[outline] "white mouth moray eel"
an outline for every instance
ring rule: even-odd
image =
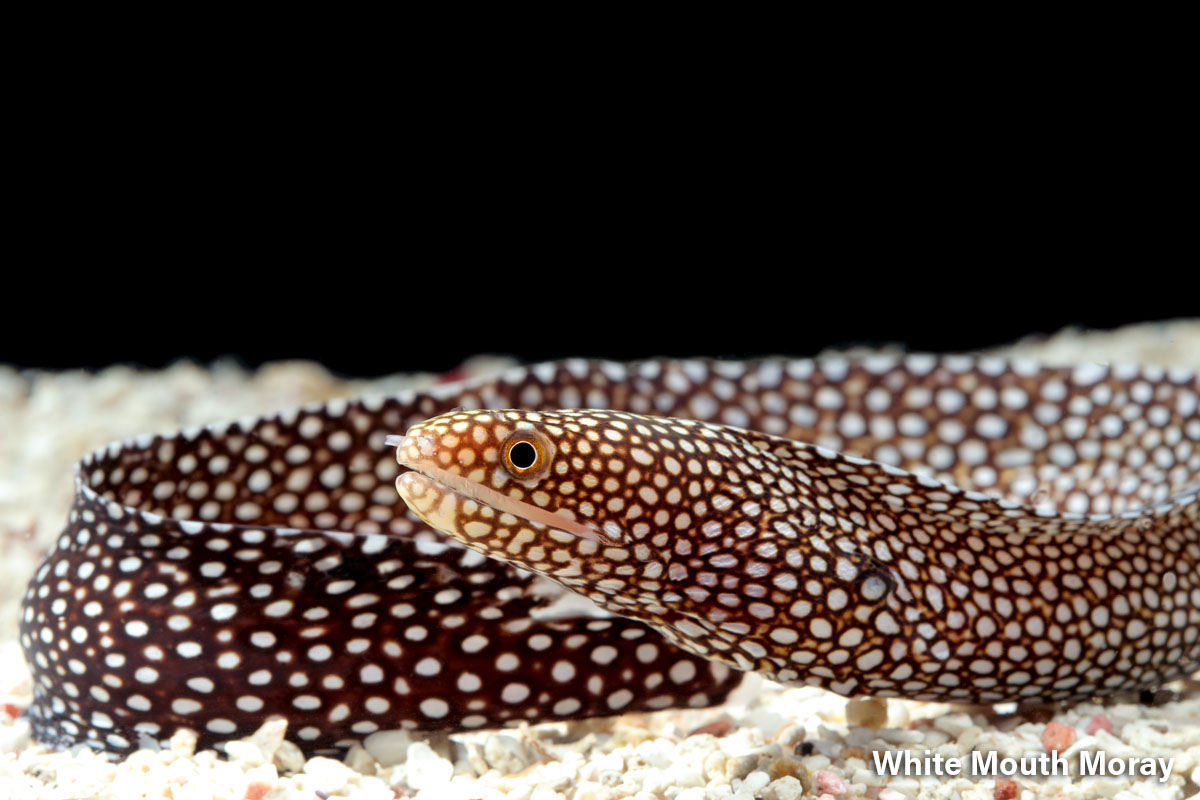
[[[289,717],[289,735],[308,752],[329,752],[380,729],[450,730],[721,701],[746,669],[841,692],[977,703],[1070,700],[1149,689],[1200,669],[1200,382],[1192,372],[1153,368],[1047,368],[986,358],[914,356],[740,362],[651,361],[630,365],[579,360],[514,369],[498,378],[446,386],[381,402],[341,402],[275,417],[113,445],[82,460],[69,525],[31,582],[25,599],[20,636],[34,675],[33,732],[39,742],[122,753],[183,726],[199,731],[202,746],[251,733],[271,713]],[[585,595],[615,617],[565,617],[532,571]],[[407,430],[395,455],[410,471],[400,475],[384,437]]]

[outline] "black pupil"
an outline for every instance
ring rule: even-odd
[[[536,448],[528,442],[517,442],[509,449],[509,458],[514,467],[521,469],[527,469],[533,466],[536,461],[537,455]]]

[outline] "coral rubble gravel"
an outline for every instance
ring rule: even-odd
[[[430,376],[403,376],[375,381],[342,381],[311,362],[272,364],[252,372],[228,363],[203,368],[184,362],[155,373],[118,366],[96,374],[17,372],[0,364],[0,798],[60,800],[71,798],[171,798],[175,800],[282,800],[322,798],[365,800],[621,800],[899,800],[906,798],[977,800],[1200,798],[1200,683],[1176,684],[1180,696],[1155,705],[1088,703],[1023,715],[972,710],[941,704],[844,698],[816,689],[783,687],[751,674],[724,706],[449,735],[380,731],[348,751],[343,759],[305,758],[285,737],[286,722],[270,719],[252,737],[227,744],[225,755],[195,749],[195,737],[181,731],[161,750],[143,749],[116,764],[85,748],[59,753],[30,742],[28,722],[19,715],[31,698],[31,682],[14,635],[21,591],[70,506],[71,465],[83,453],[109,441],[153,430],[167,430],[352,395],[381,394],[433,382]],[[1172,756],[1175,768],[1166,780],[1123,776],[887,776],[874,770],[874,754],[903,753],[959,758],[976,751],[1014,758],[1043,755],[1055,748],[1074,765],[1080,753],[1102,751],[1115,758]],[[1106,333],[1070,331],[996,352],[1047,360],[1145,361],[1200,369],[1200,321],[1149,324]],[[483,359],[467,366],[465,374],[494,370],[504,362]]]

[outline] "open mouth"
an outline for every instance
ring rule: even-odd
[[[406,457],[406,453],[421,453],[420,445],[410,441],[409,437],[389,436],[384,443],[398,447],[398,463],[412,471],[401,474],[396,480],[396,487],[401,496],[415,512],[437,527],[452,530],[456,528],[456,509],[462,500],[471,500],[503,514],[510,514],[515,517],[594,542],[603,543],[604,539],[598,531],[591,526],[520,500],[417,458]],[[436,509],[420,499],[430,491],[443,498]],[[458,499],[449,507],[443,507],[445,500],[452,495]]]

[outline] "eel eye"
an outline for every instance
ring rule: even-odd
[[[509,450],[509,461],[514,468],[522,470],[526,470],[535,466],[538,456],[537,450],[534,445],[527,441],[518,441],[511,446]]]
[[[520,480],[534,480],[544,473],[549,461],[548,455],[549,449],[540,436],[532,431],[521,430],[512,434],[502,446],[502,463],[506,470],[514,477]]]

